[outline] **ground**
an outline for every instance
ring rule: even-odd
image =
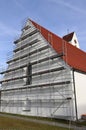
[[[84,123],[84,125],[86,125],[86,120],[85,122],[83,122],[79,123],[81,122],[76,123],[76,125],[74,125],[74,122],[69,122],[65,121],[65,122],[61,120],[54,120],[43,118],[34,117],[32,118],[33,117],[24,116],[16,115],[12,114],[0,113],[0,130],[86,130],[86,126],[84,126],[82,126],[83,124]]]
[[[15,117],[14,115],[14,117],[2,115],[0,115],[0,130],[69,130],[67,128],[63,128],[56,126],[45,124],[35,122],[27,120],[20,119]]]

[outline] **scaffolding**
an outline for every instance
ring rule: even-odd
[[[1,96],[1,103],[0,101],[1,107],[1,111],[3,112],[7,112],[20,114],[29,115],[49,117],[56,118],[63,118],[67,119],[74,118],[73,111],[73,99],[72,82],[70,69],[67,64],[63,61],[62,57],[66,55],[66,62],[67,60],[67,51],[66,44],[63,40],[62,43],[62,49],[61,47],[58,53],[53,50],[53,39],[52,34],[48,33],[48,41],[47,41],[42,37],[41,32],[41,27],[38,29],[30,26],[32,25],[28,25],[23,28],[23,32],[20,38],[14,42],[16,46],[13,52],[13,57],[7,61],[8,65],[8,69],[0,73],[4,75],[3,80],[0,81],[2,85]],[[52,46],[51,47],[50,42],[52,42]]]

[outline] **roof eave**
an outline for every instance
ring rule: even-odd
[[[86,72],[75,68],[72,68],[74,72],[75,71],[79,73],[85,74],[86,76]]]

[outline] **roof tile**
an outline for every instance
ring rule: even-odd
[[[86,74],[86,53],[78,48],[77,48],[74,46],[70,44],[63,39],[58,36],[55,34],[49,31],[43,27],[31,20],[30,20],[34,26],[38,29],[39,29],[39,30],[43,36],[52,46],[57,53],[60,53],[64,51],[65,55],[62,57],[64,61],[74,69],[78,70],[79,71],[85,72]]]

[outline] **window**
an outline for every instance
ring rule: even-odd
[[[25,103],[24,101],[24,106],[23,111],[27,111],[30,112],[31,110],[31,99],[30,101],[27,97]]]
[[[30,63],[27,65],[27,69],[26,73],[27,77],[26,81],[26,85],[30,85],[32,82],[32,65]]]
[[[74,41],[75,45],[77,42],[75,39]]]

